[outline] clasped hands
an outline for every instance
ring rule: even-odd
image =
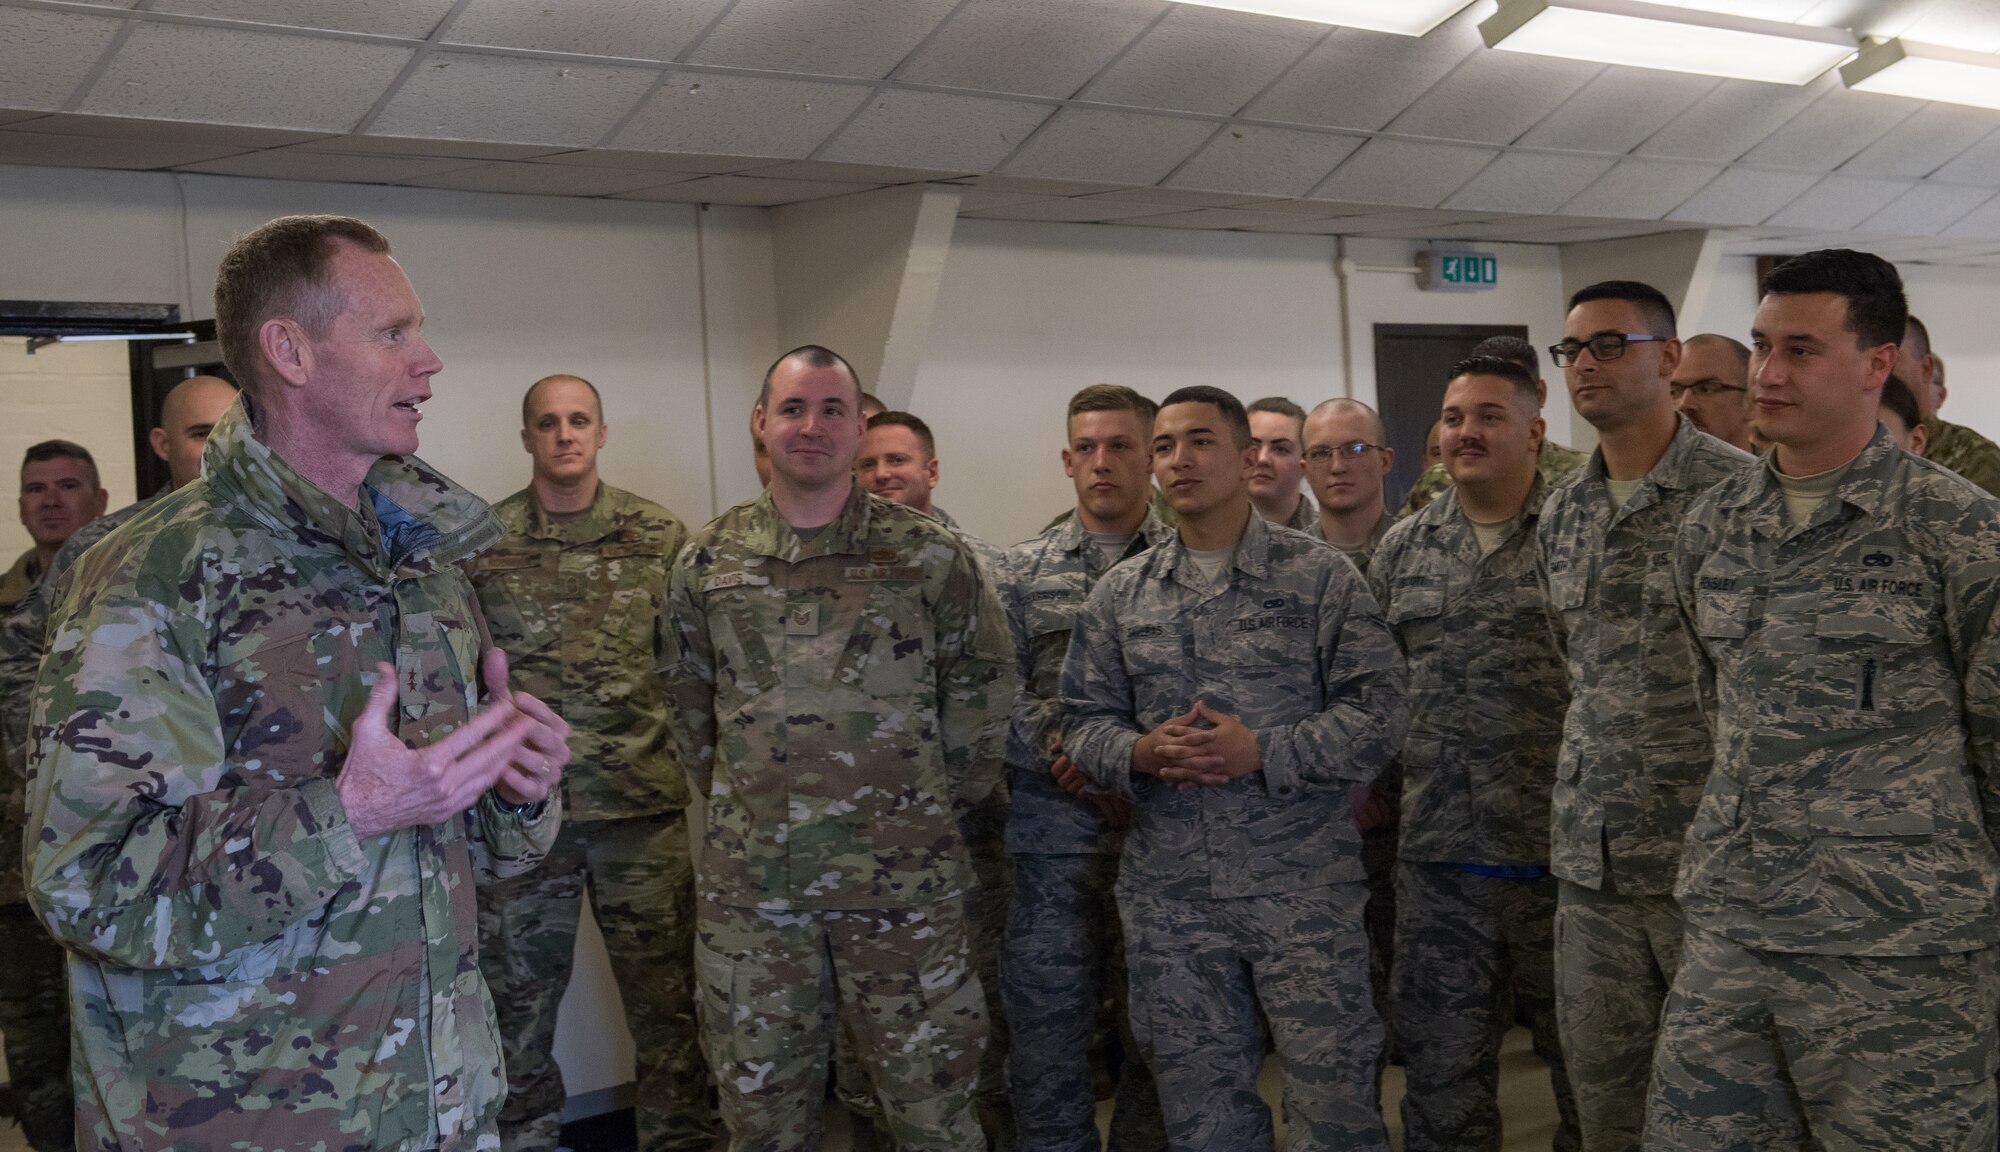
[[[1171,717],[1141,737],[1132,751],[1131,766],[1134,771],[1153,775],[1182,789],[1226,784],[1263,767],[1255,733],[1237,717],[1217,711],[1198,699],[1187,713]],[[1123,828],[1130,814],[1130,804],[1119,798],[1089,791],[1087,780],[1066,754],[1057,740],[1051,773],[1058,784],[1074,795],[1093,801],[1116,827]]]
[[[485,651],[481,664],[489,699],[485,710],[436,743],[414,748],[407,746],[390,730],[389,720],[398,698],[398,676],[393,664],[377,664],[377,679],[352,730],[350,747],[335,784],[351,827],[359,840],[415,825],[443,823],[470,808],[491,787],[507,804],[530,805],[550,797],[569,758],[569,726],[543,702],[529,694],[510,690],[506,654],[497,648]]]

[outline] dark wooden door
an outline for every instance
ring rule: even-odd
[[[1457,325],[1375,324],[1374,333],[1378,410],[1384,422],[1389,446],[1396,450],[1395,464],[1385,483],[1385,498],[1392,514],[1423,470],[1422,455],[1427,431],[1437,418],[1451,367],[1471,354],[1476,344],[1495,335],[1529,336],[1526,325]]]

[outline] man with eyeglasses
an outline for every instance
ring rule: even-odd
[[[1547,382],[1540,377],[1539,355],[1532,344],[1517,335],[1497,335],[1481,341],[1472,351],[1474,357],[1495,357],[1515,363],[1534,381],[1539,405],[1547,405]],[[1545,483],[1554,484],[1580,468],[1588,455],[1544,437],[1537,455],[1537,470]],[[1441,460],[1429,464],[1413,485],[1397,515],[1397,519],[1407,518],[1423,508],[1453,483]],[[1427,438],[1427,456],[1438,439],[1438,427],[1434,425]]]
[[[1575,1096],[1583,1152],[1638,1152],[1660,1010],[1678,965],[1684,924],[1671,893],[1682,844],[1713,755],[1696,699],[1692,649],[1668,580],[1677,528],[1697,495],[1749,463],[1752,457],[1702,432],[1671,393],[1690,380],[1670,301],[1648,284],[1610,280],[1574,294],[1556,354],[1575,408],[1599,433],[1599,446],[1583,469],[1552,493],[1538,525],[1539,570],[1566,660],[1570,696],[1552,799],[1552,870],[1558,879],[1555,971],[1558,1025]],[[1726,344],[1719,358],[1709,337],[1706,359],[1729,360]]]
[[[1942,361],[1932,353],[1928,328],[1913,314],[1906,321],[1904,336],[1898,347],[1895,373],[1910,391],[1917,404],[1926,432],[1928,458],[1958,473],[1991,494],[2000,494],[2000,446],[1973,429],[1943,420],[1937,412],[1947,397]]]
[[[1721,334],[1703,333],[1685,340],[1669,386],[1672,404],[1700,430],[1744,452],[1752,452],[1751,431],[1752,404],[1748,385],[1749,349],[1737,341]]]

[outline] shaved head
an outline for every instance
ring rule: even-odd
[[[160,425],[150,432],[149,439],[156,455],[168,464],[171,487],[179,488],[199,477],[201,458],[209,432],[235,401],[238,393],[235,385],[217,376],[199,375],[182,381],[169,391],[163,401]]]
[[[1368,421],[1370,443],[1386,443],[1386,429],[1378,413],[1366,403],[1347,397],[1338,397],[1323,402],[1312,409],[1309,418],[1340,413],[1350,413],[1362,416]]]
[[[601,422],[603,415],[601,395],[592,383],[579,376],[559,373],[543,377],[532,384],[524,394],[522,404],[522,419],[524,429],[530,424],[532,405],[537,393],[543,386],[559,381],[573,381],[582,385],[590,391],[596,410],[596,415]]]

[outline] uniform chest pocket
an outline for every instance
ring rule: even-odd
[[[668,558],[660,546],[648,543],[609,544],[599,550],[600,561],[605,567],[601,592],[606,598],[605,611],[598,628],[606,637],[621,646],[649,653],[653,650],[663,601]]]
[[[275,636],[253,634],[218,646],[216,657],[219,675],[215,693],[230,741],[229,762],[234,773],[238,765],[262,763],[297,774],[309,763],[317,774],[325,772],[332,754],[325,687],[333,668],[331,659],[323,666],[318,632],[287,629]]]
[[[1750,593],[1703,592],[1698,595],[1695,605],[1695,626],[1697,634],[1706,639],[1728,641],[1746,639],[1756,604]]]
[[[1585,605],[1589,584],[1588,573],[1581,568],[1572,566],[1559,572],[1551,572],[1547,578],[1549,606],[1558,611],[1570,611],[1581,610]]]
[[[1924,723],[1955,707],[1954,679],[1947,660],[1930,656],[1934,637],[1928,599],[1896,599],[1834,594],[1823,598],[1814,626],[1813,697],[1809,702],[1821,723],[1841,727],[1890,727]]]
[[[1385,614],[1388,622],[1399,627],[1440,617],[1444,609],[1444,596],[1442,588],[1426,585],[1404,585],[1391,588]]]
[[[846,633],[835,675],[837,682],[856,687],[875,698],[935,697],[936,639],[919,580],[885,580],[847,583],[842,596],[861,594],[867,597],[856,619],[826,601],[816,605],[818,637],[798,635],[788,637],[788,649],[814,650]],[[851,628],[843,629],[843,618],[851,620]]]
[[[1123,642],[1123,660],[1130,683],[1136,715],[1171,716],[1184,712],[1191,702],[1182,641],[1178,634],[1160,634],[1139,637],[1127,636]]]
[[[551,581],[542,573],[543,559],[534,553],[490,552],[478,558],[472,567],[473,582],[495,644],[515,657],[550,644],[556,634],[537,590]]]
[[[1031,681],[1025,686],[1034,696],[1052,698],[1060,695],[1059,684],[1062,667],[1066,658],[1077,605],[1066,599],[1030,603],[1022,614],[1031,671]]]

